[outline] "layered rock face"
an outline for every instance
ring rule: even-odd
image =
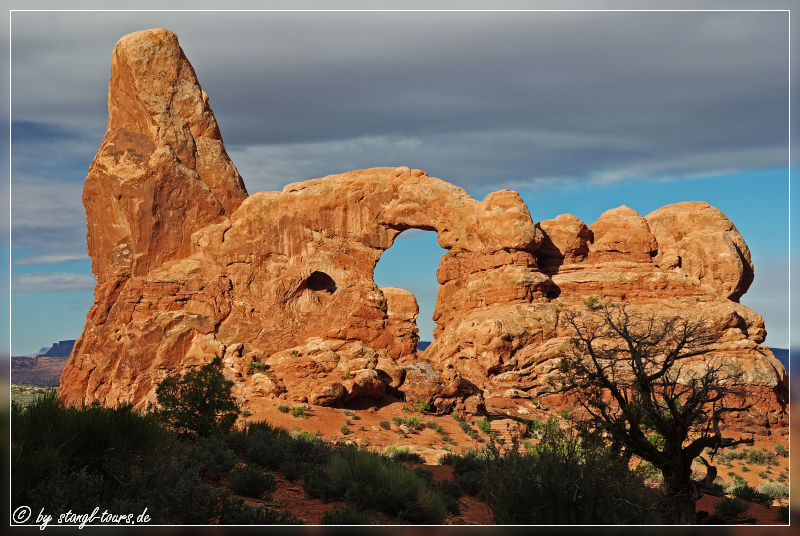
[[[88,246],[98,284],[86,325],[62,377],[59,397],[68,402],[134,403],[140,408],[155,400],[155,387],[163,378],[221,357],[239,400],[272,397],[320,405],[339,405],[356,398],[379,398],[390,394],[412,400],[425,399],[438,411],[481,412],[484,394],[516,389],[556,404],[569,402],[555,383],[559,359],[572,335],[564,321],[564,312],[581,309],[590,297],[621,302],[658,316],[687,316],[711,320],[720,337],[702,361],[726,360],[763,400],[751,425],[763,429],[784,423],[787,392],[786,371],[763,344],[766,334],[762,317],[737,302],[752,280],[753,270],[746,244],[729,219],[705,203],[672,204],[643,217],[625,206],[609,211],[589,227],[571,214],[535,224],[518,193],[502,189],[479,202],[458,187],[409,168],[374,168],[288,185],[281,192],[248,193],[226,153],[206,97],[171,31],[153,30],[128,35],[119,42],[112,57],[108,132],[87,176],[84,198],[89,228]],[[416,355],[418,306],[412,294],[399,288],[378,289],[372,278],[375,265],[400,232],[411,228],[434,231],[445,250],[436,275],[440,286],[435,312],[435,339],[422,358]]]

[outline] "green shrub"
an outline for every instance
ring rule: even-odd
[[[228,474],[237,462],[237,458],[234,453],[222,439],[215,437],[210,438],[200,438],[191,448],[189,454],[190,458],[194,460],[202,473],[214,480],[218,480]]]
[[[787,448],[782,444],[776,444],[775,447],[776,454],[783,457],[788,457],[789,453]]]
[[[491,424],[487,419],[483,417],[479,417],[475,422],[477,428],[488,435],[491,431]]]
[[[636,472],[643,477],[646,482],[660,482],[663,480],[663,476],[661,472],[650,462],[645,460],[639,462],[636,468]]]
[[[253,507],[248,505],[240,498],[234,497],[225,500],[222,514],[218,517],[220,525],[300,525],[304,524],[302,520],[298,519],[286,510],[282,511],[274,510],[264,506]]]
[[[421,418],[417,416],[413,416],[405,419],[405,424],[413,430],[418,431],[423,429],[423,424]]]
[[[304,406],[296,406],[291,408],[290,412],[293,417],[305,418],[305,415],[306,411],[310,408],[308,408]]]
[[[451,415],[453,419],[459,422],[460,422],[463,420],[460,414],[454,409],[453,408]]]
[[[44,507],[46,511],[53,511],[57,497],[48,498],[48,492],[42,492],[42,502],[34,502],[28,494],[36,488],[67,486],[72,478],[84,468],[87,472],[83,482],[99,489],[107,485],[118,496],[126,496],[126,488],[120,488],[119,481],[130,482],[141,469],[139,460],[162,457],[171,454],[178,445],[174,437],[153,414],[144,415],[136,412],[128,404],[113,409],[97,406],[79,408],[63,406],[57,399],[57,392],[54,390],[35,397],[25,408],[14,400],[11,404],[11,447],[10,460],[12,505],[28,505],[33,510]],[[99,474],[101,479],[96,487],[93,479]],[[81,493],[74,487],[76,496]]]
[[[587,309],[591,311],[596,311],[602,308],[602,305],[599,300],[599,297],[595,296],[590,296],[587,300],[583,302]]]
[[[156,386],[156,396],[160,409],[158,415],[175,430],[184,435],[205,437],[230,432],[239,413],[239,408],[232,395],[233,381],[226,379],[222,372],[222,359],[216,356],[211,362],[196,370],[190,371],[182,376],[170,375]]]
[[[392,420],[395,425],[399,426],[403,425],[404,421],[403,417],[395,416],[391,418],[393,419]]]
[[[391,447],[387,449],[386,456],[392,461],[400,463],[413,463],[424,464],[425,460],[420,454],[410,451],[408,446],[399,448]]]
[[[351,430],[345,425],[344,425],[340,428],[340,431],[343,435],[347,435],[351,433]]]
[[[294,458],[289,458],[279,465],[278,471],[289,481],[293,482],[301,478],[308,473],[312,466],[311,464],[300,461]]]
[[[336,451],[324,469],[313,473],[304,481],[304,488],[310,495],[328,500],[343,498],[349,505],[357,510],[373,508],[387,514],[400,517],[401,512],[405,521],[420,524],[440,524],[447,514],[447,501],[439,492],[431,488],[426,481],[412,471],[375,453],[353,447],[343,447]]]
[[[288,406],[280,405],[282,406],[278,406],[278,410],[283,413],[287,413],[291,410],[290,409]]]
[[[469,424],[463,421],[459,421],[459,427],[466,433],[468,433],[473,430]]]
[[[426,427],[435,431],[440,434],[444,433],[444,429],[437,423],[434,421],[429,421],[426,423]]]
[[[252,374],[255,372],[262,372],[266,371],[269,367],[269,365],[251,360],[248,364],[248,374]]]
[[[760,483],[756,489],[758,492],[768,496],[774,501],[781,502],[789,498],[789,486],[774,482]]]
[[[256,467],[248,466],[242,466],[233,470],[228,480],[228,485],[231,491],[238,495],[243,495],[256,498],[261,498],[275,491],[277,485],[273,476]]]
[[[283,462],[291,456],[291,442],[290,438],[283,438],[265,432],[257,431],[248,436],[245,449],[245,456],[248,463],[254,463],[271,470],[277,470]]]
[[[749,505],[741,500],[735,498],[725,497],[715,504],[714,510],[718,514],[730,517],[736,517],[743,516],[749,509]]]
[[[390,429],[390,424],[388,421],[384,420],[383,420],[379,422],[380,427],[387,430]]]
[[[541,443],[529,454],[521,454],[514,450],[506,456],[486,458],[486,468],[480,481],[485,499],[492,509],[495,524],[589,524],[635,524],[658,523],[655,507],[659,495],[647,487],[642,476],[630,470],[626,459],[597,440],[589,437],[580,440],[574,435],[568,435],[559,429],[557,423],[549,423],[545,428]]]
[[[747,462],[753,464],[758,465],[762,465],[767,464],[768,458],[766,451],[753,450],[747,453]]]
[[[441,491],[452,498],[457,499],[464,495],[464,490],[462,486],[455,480],[446,479],[439,482],[438,486]]]
[[[653,433],[647,436],[647,440],[658,450],[662,450],[665,444],[664,438],[659,434],[657,433]]]
[[[369,525],[373,523],[372,519],[368,514],[355,511],[351,508],[346,506],[336,506],[321,516],[320,521],[320,525]]]
[[[414,409],[419,413],[423,413],[427,412],[431,410],[431,408],[430,404],[426,401],[422,399],[420,399],[413,404]]]
[[[772,502],[772,497],[755,489],[751,486],[745,483],[746,484],[738,484],[729,491],[735,497],[747,501],[752,501],[769,506]]]

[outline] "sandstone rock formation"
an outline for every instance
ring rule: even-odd
[[[722,213],[704,203],[682,203],[657,210],[645,218],[626,206],[608,211],[589,227],[571,214],[535,224],[519,194],[503,189],[478,202],[458,187],[409,168],[371,168],[288,185],[280,192],[258,192],[248,197],[237,171],[226,155],[208,100],[171,32],[152,30],[123,37],[112,55],[108,132],[87,176],[84,198],[89,228],[88,245],[98,283],[86,325],[62,377],[59,397],[68,402],[134,403],[140,408],[155,400],[155,387],[163,378],[221,357],[240,401],[266,396],[318,405],[340,405],[356,398],[378,399],[390,394],[412,401],[424,399],[438,411],[481,412],[484,393],[516,392],[558,405],[569,402],[555,381],[560,357],[571,337],[563,312],[582,309],[589,297],[626,303],[654,315],[701,317],[711,321],[721,337],[702,361],[724,360],[764,399],[747,423],[760,430],[784,424],[787,399],[786,371],[763,344],[766,334],[762,317],[737,302],[752,280],[752,264],[743,238]],[[440,286],[435,312],[435,339],[422,358],[416,354],[418,306],[412,294],[399,288],[378,289],[373,280],[374,266],[402,230],[433,230],[445,250],[436,275]]]

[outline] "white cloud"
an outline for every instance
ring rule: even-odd
[[[92,275],[54,272],[37,272],[33,273],[12,275],[11,280],[11,290],[16,293],[33,292],[58,292],[91,291],[94,289],[96,282]]]
[[[29,254],[12,260],[13,265],[25,265],[86,259],[86,228],[85,211],[81,200],[83,183],[14,175],[11,184],[11,237],[12,247],[19,249],[24,248]]]

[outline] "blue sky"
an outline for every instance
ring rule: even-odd
[[[700,199],[718,207],[733,221],[751,248],[756,280],[741,301],[765,316],[770,346],[789,346],[789,14],[780,12],[570,13],[194,13],[23,12],[11,14],[10,354],[23,356],[62,339],[79,337],[92,297],[93,281],[86,253],[82,182],[106,129],[109,58],[116,40],[132,31],[162,26],[175,31],[214,109],[229,154],[241,172],[249,192],[280,189],[284,184],[360,168],[407,165],[462,187],[477,199],[502,187],[520,191],[536,222],[570,212],[590,224],[604,211],[624,204],[644,215],[665,204]],[[423,341],[431,336],[436,266],[442,253],[432,233],[407,232],[384,254],[376,270],[376,283],[410,288],[421,302],[420,329]]]

